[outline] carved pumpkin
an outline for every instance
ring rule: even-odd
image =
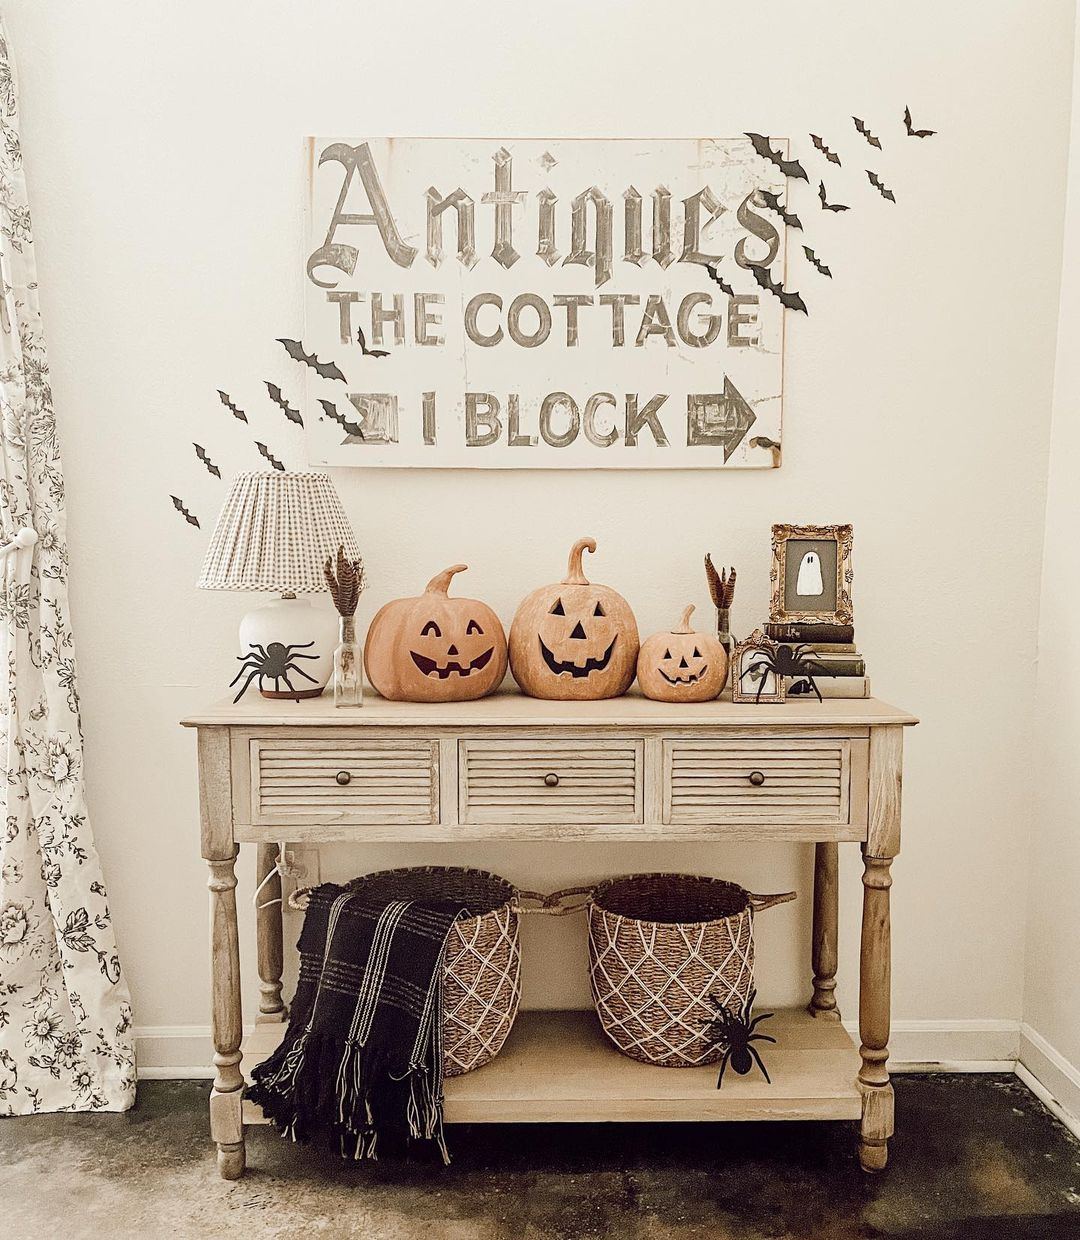
[[[395,701],[434,702],[473,700],[493,692],[500,684],[508,667],[505,631],[493,610],[481,601],[447,597],[451,578],[468,567],[459,563],[434,576],[421,596],[394,600],[384,605],[372,620],[366,639],[364,660],[368,679],[382,697]]]
[[[539,698],[559,700],[596,700],[624,694],[634,679],[639,642],[637,625],[630,604],[612,588],[588,582],[582,570],[583,551],[596,551],[594,539],[577,540],[570,552],[567,577],[561,582],[536,589],[519,605],[511,627],[509,656],[512,674],[524,693]]]
[[[698,702],[716,699],[725,686],[728,672],[728,656],[718,638],[712,634],[690,630],[690,618],[695,606],[691,605],[685,609],[679,625],[670,631],[656,633],[642,642],[637,665],[638,680],[644,694],[651,699],[668,702]]]

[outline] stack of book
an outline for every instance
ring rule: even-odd
[[[802,656],[822,669],[814,672],[814,680],[822,698],[867,698],[871,696],[865,662],[855,645],[853,625],[842,625],[825,623],[804,623],[774,622],[766,625],[766,633],[772,640],[793,646],[805,646]],[[789,690],[799,682],[799,677],[785,678],[785,688]]]

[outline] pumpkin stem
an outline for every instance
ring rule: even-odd
[[[584,551],[595,552],[597,545],[595,540],[591,538],[583,538],[574,543],[569,555],[567,576],[563,579],[563,584],[590,584],[583,572],[582,559]]]
[[[431,579],[425,588],[425,593],[431,593],[443,595],[447,595],[450,584],[454,575],[467,570],[468,566],[464,564],[458,564],[443,570]]]
[[[680,623],[673,631],[674,633],[685,634],[692,632],[690,625],[690,618],[695,608],[695,604],[690,604],[683,611]]]

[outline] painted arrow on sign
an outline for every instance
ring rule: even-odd
[[[723,446],[725,465],[756,420],[755,412],[729,378],[725,376],[723,393],[690,393],[687,398],[687,446]]]

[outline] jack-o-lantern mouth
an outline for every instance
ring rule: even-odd
[[[673,677],[669,675],[661,669],[657,669],[666,681],[673,686],[696,683],[704,677],[709,669],[706,663],[697,673],[688,670]]]
[[[493,646],[480,655],[470,663],[463,665],[455,661],[449,661],[441,668],[436,661],[413,651],[409,651],[416,666],[425,677],[434,675],[441,680],[446,679],[453,674],[463,677],[469,676],[472,672],[481,670],[488,664],[494,652]]]
[[[572,662],[565,662],[558,660],[545,644],[542,638],[538,639],[543,658],[550,671],[557,676],[568,672],[573,678],[584,678],[596,671],[602,671],[607,668],[617,640],[617,635],[602,656],[595,658],[587,658],[584,663],[580,665]]]

